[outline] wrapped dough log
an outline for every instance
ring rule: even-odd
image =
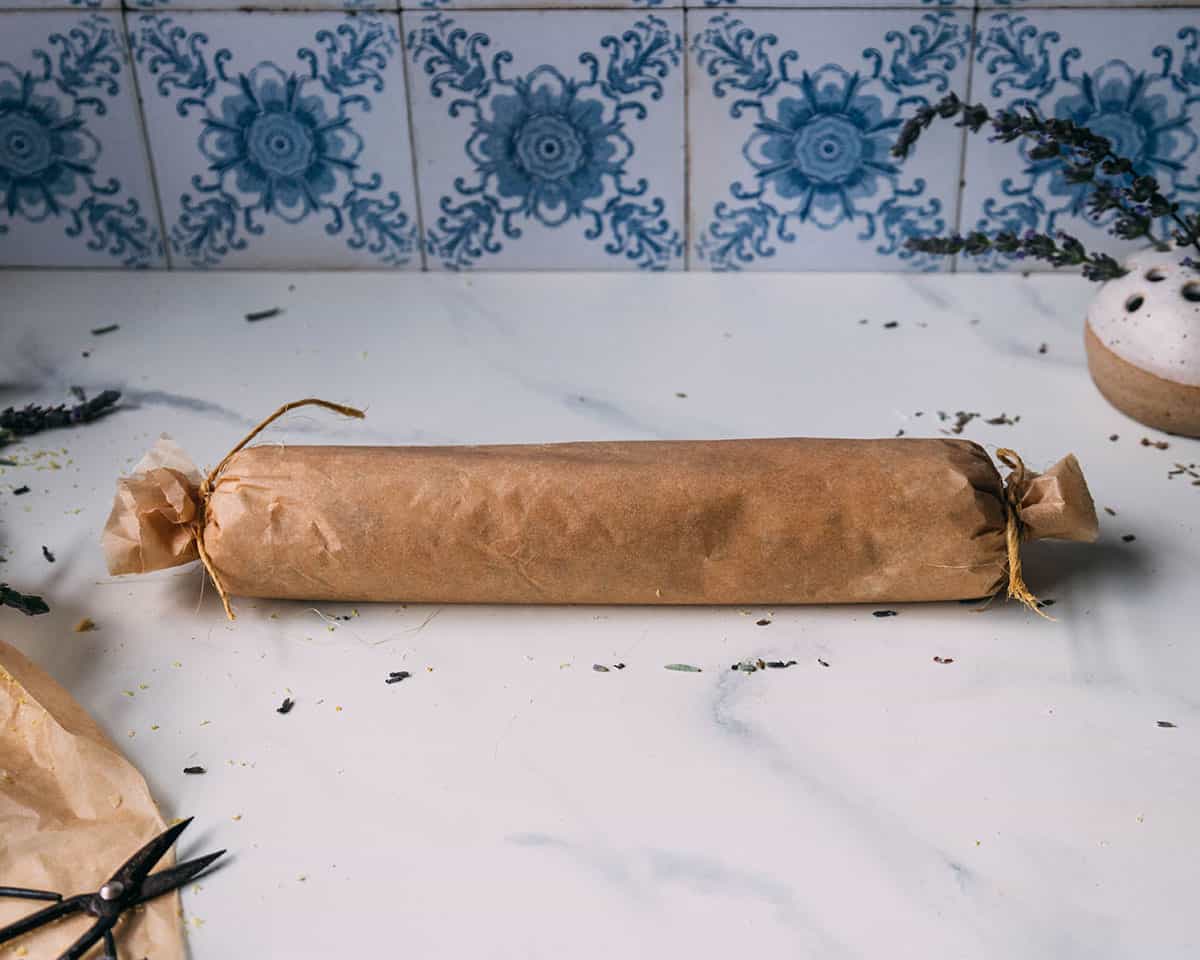
[[[1018,543],[1033,538],[1096,539],[1095,509],[1077,461],[1069,455],[1042,475],[1027,473],[1014,453],[1000,452],[1012,470],[1007,486],[982,446],[960,439],[648,441],[442,447],[240,445],[203,480],[179,449],[164,438],[129,478],[122,478],[103,541],[111,573],[140,573],[202,558],[221,594],[310,600],[514,603],[677,604],[781,604],[945,600],[986,596],[1003,589],[1032,602],[1020,581]]]

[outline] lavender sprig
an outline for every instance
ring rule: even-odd
[[[1179,205],[1164,196],[1155,177],[1137,174],[1132,161],[1113,152],[1111,141],[1072,121],[1039,116],[1031,107],[1027,112],[1004,111],[992,116],[983,104],[968,104],[952,93],[934,104],[919,108],[902,127],[891,154],[905,159],[923,132],[937,119],[959,118],[957,125],[976,133],[990,123],[994,140],[1008,143],[1023,137],[1036,141],[1029,154],[1032,160],[1064,159],[1063,175],[1072,184],[1088,184],[1087,213],[1097,218],[1111,211],[1117,214],[1109,230],[1125,241],[1146,238],[1161,249],[1167,247],[1167,239],[1155,236],[1155,223],[1169,217],[1177,227],[1170,236],[1179,246],[1194,246],[1200,252],[1200,215],[1182,215]],[[1125,273],[1113,259],[1104,254],[1089,254],[1078,240],[1060,231],[1056,237],[1031,232],[1019,237],[1008,231],[990,237],[978,231],[965,236],[913,238],[906,243],[909,249],[934,254],[964,253],[975,256],[994,250],[1019,257],[1030,256],[1058,266],[1081,266],[1083,275],[1092,280],[1107,280]]]
[[[93,398],[71,407],[60,405],[47,407],[31,404],[19,409],[9,407],[0,412],[0,438],[7,440],[14,436],[26,436],[48,429],[70,426],[93,421],[108,413],[121,397],[120,391],[106,390]]]
[[[908,244],[910,249],[935,255],[949,255],[964,253],[970,256],[979,256],[994,251],[1021,259],[1028,257],[1044,261],[1056,267],[1079,266],[1085,278],[1095,281],[1104,281],[1123,276],[1126,272],[1114,258],[1102,253],[1089,253],[1078,240],[1062,232],[1058,233],[1058,239],[1031,231],[1021,236],[1007,231],[991,235],[975,231],[964,236],[956,234],[944,237],[912,238]]]

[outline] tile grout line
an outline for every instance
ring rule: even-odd
[[[429,272],[419,171],[417,159],[416,129],[414,119],[413,90],[409,71],[406,15],[403,10],[398,9],[394,12],[399,30],[402,73],[404,85],[404,105],[409,138],[409,156],[413,188],[413,199],[418,232],[417,245],[421,272]]]
[[[149,125],[145,113],[143,97],[127,20],[127,12],[121,9],[114,11],[119,22],[131,83],[138,129],[141,139],[142,154],[148,175],[153,196],[165,271],[174,270],[175,266],[165,225],[165,215],[154,158],[149,136]]]
[[[690,56],[689,19],[688,12],[684,10],[681,16],[682,57],[683,111],[683,228],[684,243],[683,254],[683,272],[691,271],[692,247],[691,184],[691,154],[690,91]]]
[[[967,167],[967,157],[970,133],[964,125],[961,129],[959,163],[955,193],[956,201],[953,232],[958,235],[961,231],[963,217]],[[975,60],[978,38],[979,8],[977,4],[972,12],[970,29],[971,33],[967,59],[967,72],[964,101],[970,104],[973,92]],[[949,274],[959,273],[959,255],[955,254],[951,259]]]

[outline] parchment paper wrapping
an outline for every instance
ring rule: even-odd
[[[104,543],[111,573],[140,572],[186,562],[197,555],[177,534],[196,515],[212,567],[230,595],[283,598],[441,602],[659,604],[771,604],[937,600],[989,596],[1006,582],[1004,483],[983,447],[961,439],[858,440],[766,439],[699,442],[616,442],[480,447],[252,446],[228,459],[201,510],[195,486],[182,498],[191,464],[163,467],[165,454],[152,459],[150,469],[121,480]],[[1096,515],[1078,464],[1070,455],[1041,477],[1031,473],[1019,495],[1026,538],[1095,539]]]
[[[0,884],[53,891],[68,895],[95,891],[137,848],[166,828],[143,779],[68,693],[14,648],[0,640]],[[185,960],[177,894],[172,893],[126,915],[114,931],[122,960]],[[93,918],[77,915],[0,947],[4,957],[28,956],[32,960],[48,960],[61,954],[90,924]],[[44,907],[48,903],[0,898],[0,927]],[[102,943],[87,956],[100,956]],[[160,863],[169,866],[170,856]]]

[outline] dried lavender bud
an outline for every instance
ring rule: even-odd
[[[32,404],[20,409],[10,407],[0,412],[0,428],[18,436],[26,436],[48,429],[64,427],[90,422],[106,414],[121,397],[120,391],[106,390],[92,399],[69,408],[65,405],[46,407]]]
[[[1003,111],[991,117],[983,104],[969,105],[950,94],[935,105],[919,107],[902,127],[892,150],[893,157],[905,158],[921,135],[938,118],[961,117],[959,124],[974,133],[990,122],[995,142],[1008,143],[1023,138],[1033,142],[1027,154],[1032,161],[1062,159],[1062,175],[1068,183],[1088,186],[1086,209],[1093,218],[1115,212],[1110,231],[1125,240],[1148,239],[1161,249],[1168,247],[1165,239],[1155,235],[1155,225],[1169,218],[1175,226],[1171,237],[1181,246],[1194,246],[1200,251],[1200,215],[1181,215],[1179,205],[1163,195],[1156,178],[1136,172],[1133,160],[1114,154],[1111,140],[1067,119],[1042,117],[1031,105],[1022,111]],[[1047,261],[1054,266],[1079,266],[1084,278],[1101,282],[1124,274],[1111,256],[1088,254],[1076,239],[1060,234],[1061,245],[1045,235],[1029,234],[1018,240],[1011,235],[997,234],[993,244],[974,239],[970,247],[961,236],[914,238],[907,243],[909,249],[934,255],[966,253],[976,255],[994,250],[1020,260],[1027,256]],[[1097,170],[1110,180],[1097,180]]]
[[[30,595],[24,595],[10,588],[7,583],[0,583],[0,606],[8,606],[18,610],[27,615],[46,614],[49,610],[48,606],[40,596]]]

